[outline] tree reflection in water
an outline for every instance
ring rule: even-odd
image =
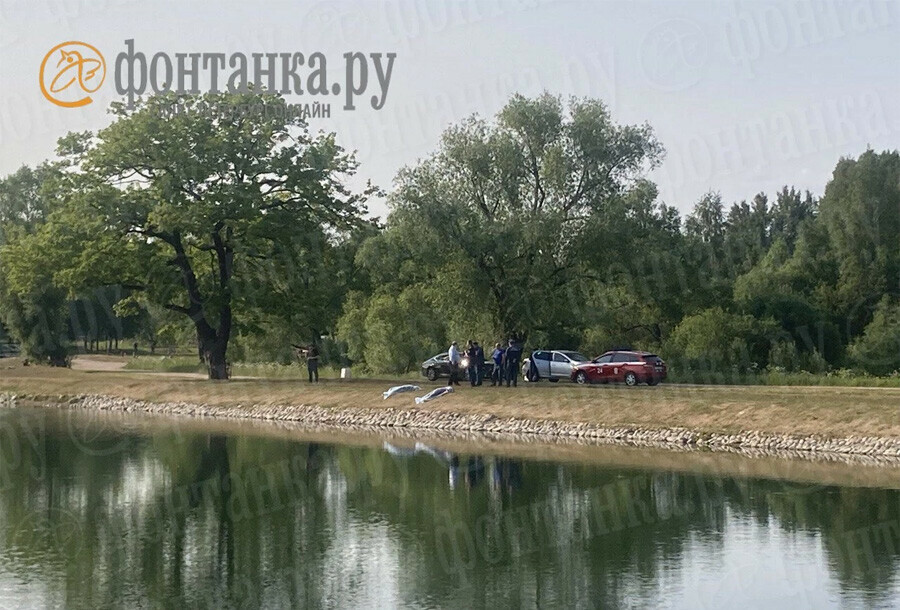
[[[44,411],[10,412],[0,417],[0,581],[11,595],[38,595],[50,604],[99,607],[126,605],[223,607],[342,606],[589,606],[654,605],[673,601],[673,585],[701,561],[713,571],[726,561],[738,531],[780,536],[785,556],[799,547],[806,555],[822,554],[824,581],[808,583],[809,595],[832,586],[838,594],[871,606],[898,603],[900,557],[900,494],[895,490],[817,486],[805,488],[766,479],[739,479],[450,453],[428,445],[368,448],[312,444],[245,436],[115,433],[118,451],[109,454],[87,451]],[[733,599],[758,597],[759,583],[729,582]],[[739,538],[747,553],[754,553],[758,540]],[[113,432],[95,436],[107,444]]]

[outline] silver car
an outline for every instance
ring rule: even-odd
[[[574,367],[590,361],[590,359],[578,352],[566,350],[537,350],[531,353],[531,357],[524,361],[522,371],[523,377],[528,381],[537,381],[543,378],[555,382],[561,379],[570,379]],[[537,372],[537,378],[529,378],[530,361],[534,361]]]

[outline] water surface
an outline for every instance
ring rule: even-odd
[[[255,426],[222,428],[175,421],[146,428],[112,416],[20,407],[0,412],[0,607],[269,607],[416,607],[420,608],[597,607],[755,608],[900,607],[900,491],[888,487],[791,481],[757,474],[748,478],[656,466],[641,467],[495,455],[489,445],[477,450],[448,450],[446,444],[411,440],[349,444],[337,439],[314,443],[262,435]]]

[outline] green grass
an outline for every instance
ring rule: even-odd
[[[123,368],[133,371],[148,371],[164,373],[191,373],[206,374],[205,366],[199,364],[195,356],[148,356],[129,357]],[[237,362],[232,364],[231,371],[233,377],[250,377],[270,379],[291,379],[304,380],[309,378],[305,364],[295,363],[287,365],[272,362],[260,363]],[[415,370],[405,374],[373,374],[360,367],[354,367],[351,372],[356,377],[377,380],[393,380],[400,379],[413,380],[422,379],[420,372]],[[319,379],[340,379],[340,367],[323,366],[319,368]]]
[[[682,427],[702,432],[733,432],[752,430],[775,434],[814,434],[834,437],[869,436],[900,438],[900,388],[828,387],[753,385],[686,385],[665,383],[656,387],[584,386],[564,383],[520,384],[517,389],[460,386],[454,393],[422,408],[462,414],[600,424],[615,427],[671,428]],[[0,391],[44,397],[103,394],[160,402],[172,401],[229,406],[238,409],[255,404],[303,404],[334,408],[417,409],[410,395],[384,401],[381,395],[389,386],[406,381],[400,378],[374,379],[357,376],[349,382],[323,378],[323,383],[309,384],[305,378],[243,377],[227,382],[212,382],[198,375],[107,369],[55,369],[44,366],[23,366],[21,359],[0,359]],[[419,379],[423,392],[438,385]],[[153,366],[177,366],[172,362],[162,362]],[[292,374],[289,366],[282,374]],[[299,364],[293,370],[302,374]]]
[[[885,377],[876,377],[845,369],[824,373],[766,371],[754,373],[690,372],[670,371],[667,383],[717,385],[805,386],[866,387],[900,388],[900,375]],[[205,367],[199,364],[195,356],[151,356],[147,355],[128,359],[124,369],[176,373],[205,373]],[[251,363],[239,362],[232,365],[232,376],[278,379],[307,379],[306,365],[298,363],[287,365],[276,363]],[[423,380],[418,370],[403,374],[374,374],[361,367],[353,367],[353,377],[377,380]],[[320,379],[340,379],[340,367],[322,366],[319,371]]]
[[[186,356],[151,356],[139,356],[128,359],[124,368],[128,370],[136,370],[160,372],[197,373],[204,373],[206,368],[199,364],[196,356],[192,357]]]
[[[826,373],[790,372],[774,370],[751,373],[695,372],[669,371],[668,383],[716,385],[751,385],[774,386],[811,386],[900,388],[900,375],[885,377],[877,377],[854,371],[843,369]]]

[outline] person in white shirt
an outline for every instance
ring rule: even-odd
[[[448,358],[450,366],[450,376],[449,385],[460,385],[458,377],[459,366],[461,359],[461,355],[456,341],[453,341],[448,351]]]

